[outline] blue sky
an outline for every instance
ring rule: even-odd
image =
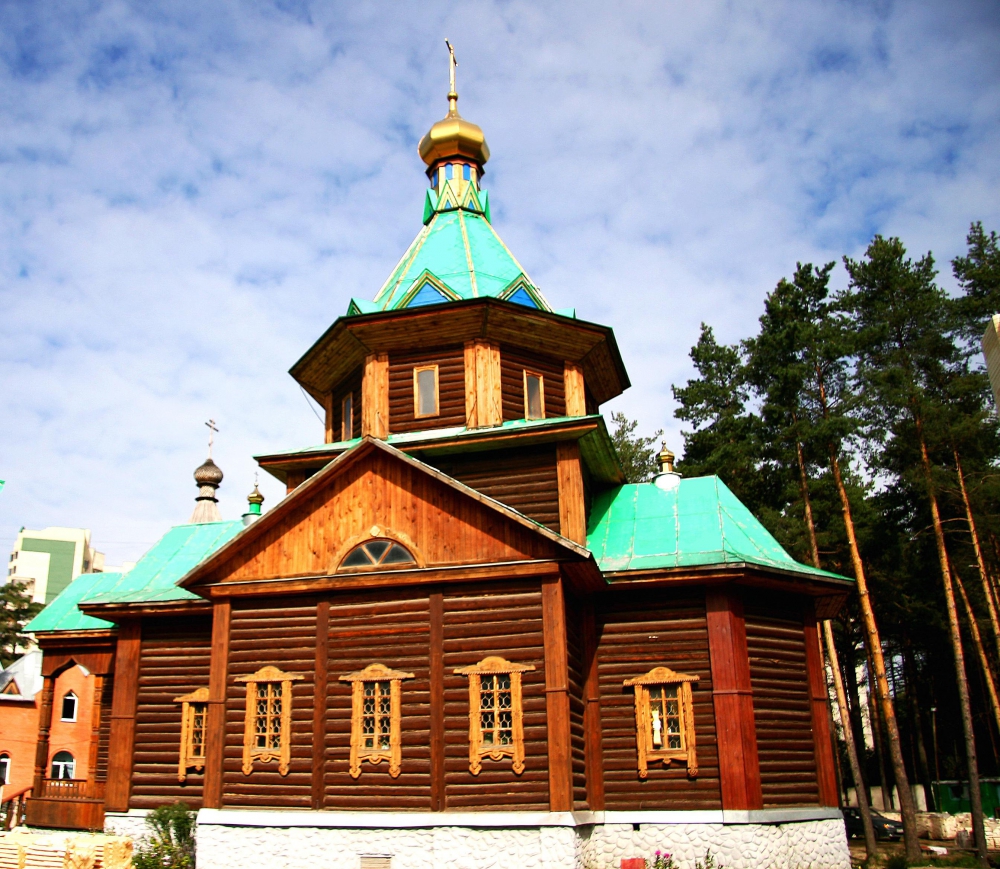
[[[135,558],[171,524],[188,520],[196,492],[190,473],[205,456],[205,419],[220,423],[215,457],[227,476],[219,493],[225,518],[240,515],[255,474],[251,455],[320,442],[322,426],[286,370],[356,296],[372,297],[420,226],[424,181],[415,143],[446,110],[446,35],[456,46],[461,112],[484,128],[493,154],[486,175],[496,228],[552,304],[614,327],[634,386],[605,410],[620,409],[681,445],[670,387],[691,375],[687,354],[704,320],[729,342],[752,333],[765,294],[801,260],[819,262],[859,255],[874,232],[900,236],[915,255],[933,249],[950,289],[950,258],[962,251],[970,220],[1000,230],[1000,9],[995,2],[494,3],[118,2],[8,2],[0,5],[0,466],[0,548],[12,545],[19,526],[82,525],[112,562]],[[267,509],[281,499],[282,486],[262,477]]]

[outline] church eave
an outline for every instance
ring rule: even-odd
[[[401,352],[436,345],[459,343],[479,337],[548,355],[554,355],[582,365],[589,389],[599,404],[617,396],[631,385],[612,328],[490,297],[483,297],[407,309],[340,317],[289,370],[292,377],[316,400],[322,402],[324,395],[363,363],[366,355],[373,352]]]

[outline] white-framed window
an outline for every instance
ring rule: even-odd
[[[416,366],[413,371],[414,385],[414,418],[430,417],[439,415],[438,374],[438,364]]]
[[[74,692],[70,691],[62,697],[61,714],[61,721],[76,722],[77,718],[78,701]]]
[[[524,399],[525,419],[545,419],[544,389],[544,379],[542,374],[524,370]]]
[[[341,404],[341,440],[345,441],[353,439],[353,393],[348,393],[343,398]]]
[[[72,754],[66,751],[60,751],[55,754],[52,760],[51,771],[51,778],[68,780],[74,778],[75,768],[75,760]]]
[[[0,754],[0,785],[5,785],[10,783],[11,758],[6,754]]]

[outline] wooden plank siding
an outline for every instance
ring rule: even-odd
[[[463,345],[411,354],[389,356],[389,432],[396,433],[416,431],[466,425],[465,353]],[[439,415],[434,417],[414,417],[414,367],[427,364],[438,364]]]
[[[211,645],[211,617],[194,617],[146,619],[143,624],[139,666],[139,677],[130,808],[152,808],[181,799],[194,809],[201,808],[203,773],[189,769],[184,784],[177,781],[181,730],[181,704],[174,702],[174,698],[208,686]]]
[[[546,418],[560,417],[566,415],[564,372],[564,361],[526,353],[506,345],[501,345],[501,380],[503,421],[525,419],[524,392],[524,370],[543,375],[544,410]]]
[[[499,501],[557,532],[560,530],[560,508],[555,446],[544,445],[503,451],[491,452],[488,457],[480,453],[426,458],[427,462],[457,480],[482,493]]]
[[[506,588],[496,586],[465,591],[447,590],[444,594],[445,777],[446,808],[450,810],[520,810],[549,811],[547,753],[546,702],[541,593],[538,586],[513,585]],[[485,757],[481,772],[475,776],[469,771],[469,700],[468,677],[454,672],[456,668],[473,665],[490,655],[498,655],[517,663],[533,665],[536,669],[522,673],[522,682],[525,771],[520,775],[513,773],[509,757],[496,762]]]
[[[777,596],[756,594],[744,605],[763,800],[764,807],[796,805],[816,805],[819,801],[802,609]]]
[[[429,594],[388,593],[334,596],[330,598],[324,794],[324,808],[340,810],[431,810],[430,717],[430,613]],[[393,669],[414,673],[414,678],[401,681],[401,765],[399,777],[391,778],[388,763],[361,762],[361,774],[356,780],[349,775],[352,702],[352,684],[341,681],[340,677],[363,669],[373,663],[381,663]]]
[[[311,808],[313,702],[316,629],[316,599],[303,596],[294,598],[237,600],[232,605],[229,647],[222,802],[223,806],[248,807]],[[255,763],[249,776],[242,772],[246,684],[234,682],[237,677],[251,675],[266,664],[303,677],[292,683],[291,758],[288,775],[280,775],[277,761]]]
[[[648,590],[640,592],[622,592],[599,599],[595,604],[599,621],[598,666],[601,700],[601,724],[604,771],[605,806],[607,810],[677,810],[718,809],[722,808],[705,604],[703,594]],[[623,686],[624,680],[642,675],[657,666],[666,666],[676,671],[701,677],[692,687],[699,775],[689,779],[684,765],[651,763],[646,781],[638,778],[634,694]]]
[[[260,578],[325,575],[334,572],[352,546],[369,536],[373,526],[393,532],[427,565],[490,563],[549,557],[558,549],[530,527],[523,526],[422,471],[379,450],[349,465],[342,473],[330,477],[273,525],[254,535],[257,526],[252,526],[245,544],[203,578],[228,582]]]

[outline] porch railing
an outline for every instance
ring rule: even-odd
[[[74,801],[72,800],[104,800],[105,782],[82,779],[42,779],[40,791],[34,795],[40,798]]]
[[[24,821],[25,810],[27,799],[33,789],[29,787],[6,797],[0,803],[0,830],[8,831],[20,825]]]

